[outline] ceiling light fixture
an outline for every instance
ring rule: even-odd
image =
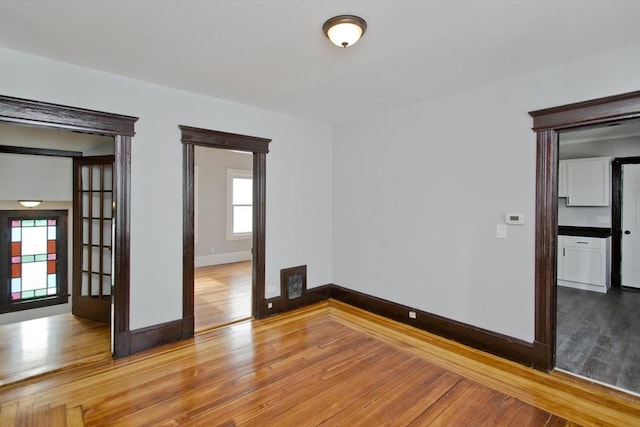
[[[41,200],[21,200],[20,199],[19,204],[23,206],[23,207],[32,208],[39,206],[42,202]]]
[[[328,38],[337,46],[345,48],[354,44],[358,41],[365,32],[367,28],[367,24],[365,20],[355,15],[340,15],[328,19],[323,25],[323,31]]]

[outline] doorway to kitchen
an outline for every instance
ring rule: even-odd
[[[620,280],[615,278],[614,267],[624,270],[625,249],[631,251],[632,248],[624,247],[625,237],[620,227],[625,206],[633,208],[635,204],[628,195],[626,205],[621,197],[625,189],[633,189],[635,175],[611,172],[616,164],[622,164],[640,156],[640,120],[627,120],[606,124],[562,131],[559,135],[558,197],[557,310],[556,367],[564,371],[629,391],[640,393],[640,362],[635,353],[635,343],[640,342],[640,331],[630,326],[640,322],[640,314],[636,309],[640,301],[640,294],[620,286]]]
[[[529,112],[533,120],[533,129],[536,134],[536,216],[535,239],[535,312],[534,341],[532,346],[533,366],[538,370],[551,371],[556,367],[556,313],[557,291],[558,181],[558,131],[593,124],[601,124],[640,117],[640,90],[623,94]]]

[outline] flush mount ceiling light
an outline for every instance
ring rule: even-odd
[[[367,28],[367,24],[365,20],[355,15],[340,15],[328,19],[323,25],[323,31],[328,38],[337,46],[345,48],[354,44],[358,41],[365,32]]]
[[[43,201],[37,200],[21,200],[20,199],[19,204],[23,206],[23,207],[32,208],[39,206],[42,202]]]

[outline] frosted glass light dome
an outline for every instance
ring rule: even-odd
[[[328,19],[323,26],[323,31],[331,41],[331,42],[340,47],[344,47],[345,48],[354,44],[358,41],[365,32],[367,27],[366,21],[358,16],[352,15],[341,15]]]

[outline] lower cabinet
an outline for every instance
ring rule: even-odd
[[[558,240],[558,246],[557,285],[606,293],[610,286],[610,263],[609,258],[610,238],[603,238],[568,236],[559,235]]]

